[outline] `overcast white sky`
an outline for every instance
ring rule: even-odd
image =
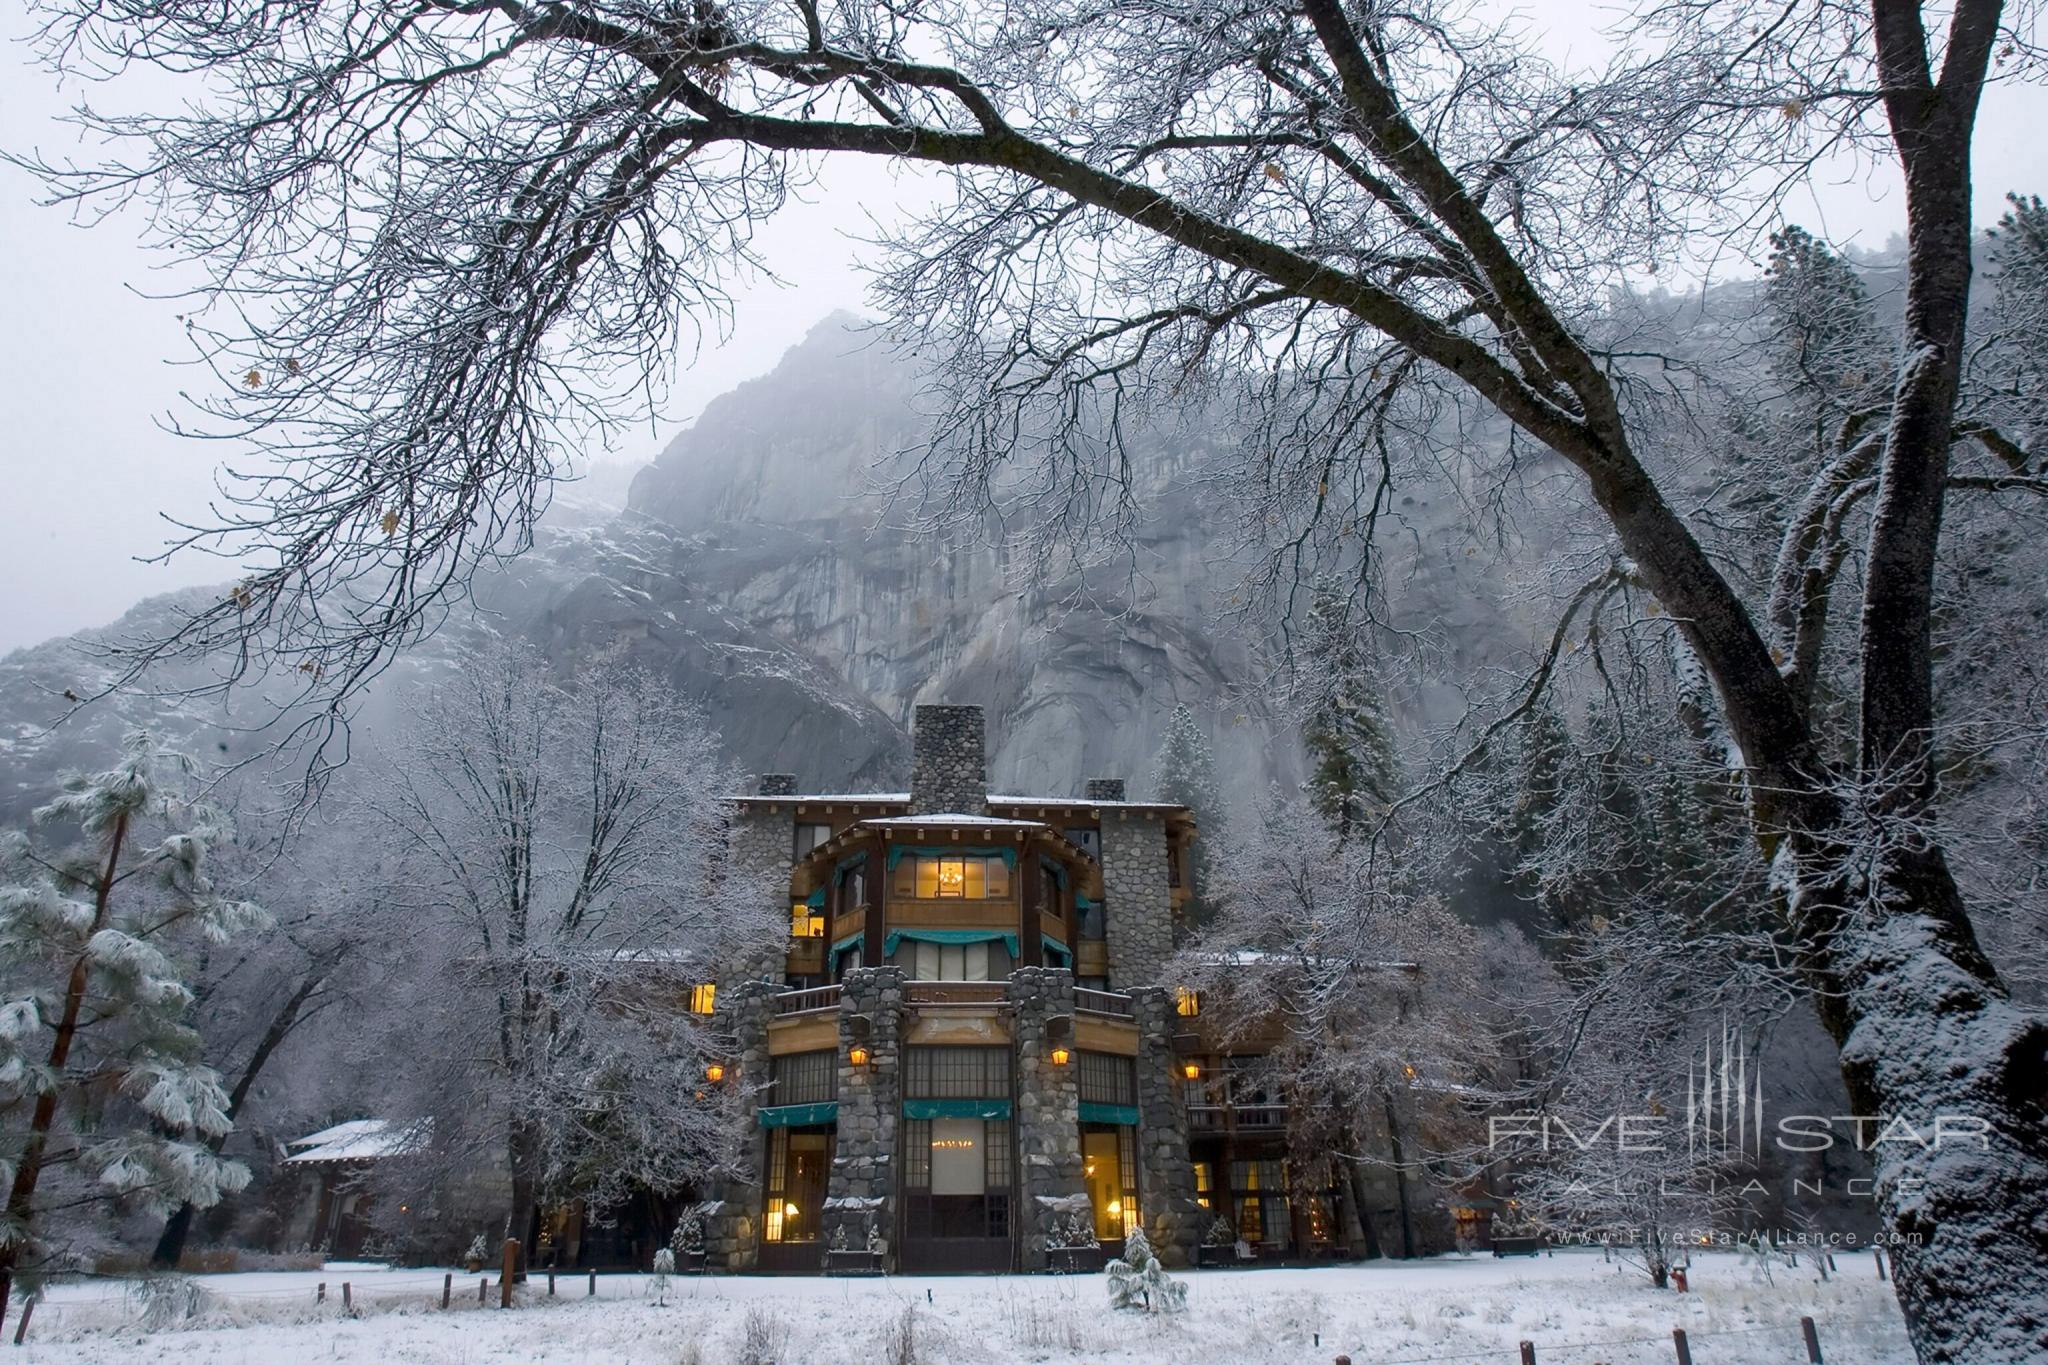
[[[139,223],[118,217],[88,229],[73,225],[66,211],[38,205],[28,177],[0,165],[0,624],[0,652],[112,620],[143,595],[232,577],[231,567],[195,556],[168,565],[137,562],[157,552],[167,533],[162,514],[202,514],[224,447],[170,435],[163,424],[187,411],[178,391],[195,374],[177,364],[190,354],[171,302],[148,296],[167,292],[159,261],[138,246]],[[679,361],[679,374],[665,411],[645,433],[607,458],[647,461],[714,396],[765,370],[817,320],[835,308],[862,309],[864,284],[856,265],[869,216],[888,220],[924,197],[917,181],[876,162],[850,160],[831,166],[813,200],[782,215],[760,237],[778,281],[760,280],[740,294],[731,338]],[[1980,121],[1977,154],[1978,219],[1992,222],[2008,189],[2045,192],[2039,130],[2048,127],[2048,96],[2036,88],[1993,90]],[[72,131],[55,120],[74,102],[15,40],[0,46],[0,146],[60,152],[77,145]],[[1800,217],[1837,239],[1880,245],[1903,226],[1893,182],[1846,171]],[[1584,56],[1599,44],[1584,5],[1551,1],[1516,5],[1553,58]],[[19,40],[27,21],[11,3],[0,17],[0,38]]]

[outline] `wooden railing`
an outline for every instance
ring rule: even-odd
[[[1086,988],[1076,988],[1075,993],[1076,1010],[1124,1018],[1134,1018],[1133,1000],[1127,995]]]
[[[911,981],[904,984],[905,999],[907,1003],[921,1005],[983,1005],[1003,1003],[1007,998],[1007,983],[1000,981],[980,982]]]
[[[1205,1104],[1188,1106],[1190,1130],[1205,1132],[1284,1129],[1287,1125],[1287,1109],[1280,1105],[1240,1105]]]
[[[815,1011],[836,1009],[839,1004],[842,988],[837,984],[781,993],[774,997],[774,1011],[778,1016]]]

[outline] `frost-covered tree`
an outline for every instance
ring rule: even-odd
[[[1155,761],[1152,785],[1154,800],[1178,803],[1191,809],[1199,829],[1219,829],[1222,813],[1214,755],[1205,726],[1187,704],[1177,704],[1173,711]],[[1198,839],[1193,849],[1196,916],[1204,914],[1210,902],[1208,888],[1213,865],[1207,840]]]
[[[1176,1313],[1185,1309],[1187,1286],[1165,1272],[1141,1229],[1134,1227],[1126,1233],[1122,1255],[1107,1263],[1105,1269],[1107,1289],[1111,1307],[1118,1310],[1131,1309],[1160,1314]]]
[[[184,762],[139,733],[116,768],[68,780],[62,793],[34,815],[42,829],[77,844],[55,852],[19,836],[6,848],[0,899],[0,1171],[9,1188],[0,1226],[0,1319],[17,1278],[68,1265],[71,1249],[89,1245],[92,1212],[117,1201],[126,1207],[166,1212],[184,1203],[206,1208],[248,1182],[245,1167],[219,1158],[217,1139],[230,1128],[229,1097],[201,1054],[201,1039],[188,1020],[193,993],[186,981],[193,949],[269,925],[261,908],[217,892],[208,862],[209,848],[227,835],[217,813],[187,800]]]
[[[1316,810],[1337,831],[1340,842],[1347,842],[1358,828],[1373,829],[1400,797],[1400,766],[1385,697],[1385,683],[1371,663],[1366,637],[1347,622],[1343,599],[1322,593],[1310,611],[1305,661],[1310,672],[1310,711],[1303,728],[1303,740],[1312,770],[1307,784]]]
[[[668,1192],[711,1171],[732,1153],[734,1092],[706,1081],[707,1066],[732,1055],[718,1018],[690,1012],[692,987],[716,981],[783,931],[781,923],[753,922],[723,897],[725,798],[738,784],[700,710],[651,677],[611,657],[563,679],[526,647],[493,643],[468,656],[458,674],[412,699],[409,721],[392,736],[370,804],[395,880],[378,893],[383,923],[404,936],[391,964],[388,1054],[407,1058],[392,1117],[431,1120],[432,1147],[402,1178],[427,1187],[482,1159],[511,1172],[504,1233],[528,1244],[540,1201],[581,1195],[601,1210],[637,1186]]]
[[[1226,1047],[1239,1038],[1265,1053],[1258,1080],[1290,1103],[1290,1142],[1297,1195],[1349,1183],[1353,1208],[1368,1209],[1370,1174],[1384,1172],[1394,1186],[1401,1254],[1418,1254],[1422,1245],[1415,1204],[1432,1194],[1432,1181],[1479,1177],[1486,1165],[1479,1115],[1520,1079],[1501,1072],[1502,1046],[1547,985],[1541,965],[1524,963],[1517,983],[1490,981],[1485,968],[1500,945],[1461,921],[1365,840],[1344,840],[1302,794],[1274,793],[1227,835],[1218,918],[1181,959],[1181,975],[1201,989],[1205,1022]]]

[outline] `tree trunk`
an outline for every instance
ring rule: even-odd
[[[274,1016],[248,1060],[230,1094],[226,1114],[231,1123],[237,1119],[254,1083],[271,1056],[304,1018],[304,1005],[322,986],[337,954],[316,960],[315,970],[309,974]],[[160,1269],[175,1269],[180,1261],[196,1210],[190,1203],[182,1204],[170,1215],[152,1254],[151,1264]],[[206,1146],[217,1155],[223,1149],[229,1133],[212,1136]]]
[[[511,1166],[510,1202],[504,1236],[520,1239],[520,1260],[515,1268],[517,1280],[524,1280],[537,1207],[537,1183],[538,1141],[531,1125],[523,1120],[514,1120],[508,1140],[508,1154]]]
[[[1381,1094],[1389,1136],[1390,1154],[1394,1169],[1402,1245],[1403,1259],[1413,1259],[1416,1254],[1414,1228],[1407,1179],[1404,1148],[1399,1129],[1397,1110],[1390,1091],[1382,1089]]]
[[[49,1085],[38,1096],[31,1117],[28,1135],[6,1204],[9,1221],[20,1231],[17,1240],[0,1248],[0,1326],[4,1323],[19,1255],[32,1225],[34,1197],[41,1173],[49,1135],[53,1127],[64,1072],[79,1025],[79,1017],[90,982],[89,961],[82,950],[69,975],[62,1011],[47,1063]],[[110,834],[106,863],[96,885],[94,916],[86,937],[87,943],[106,926],[116,870],[129,824],[128,812],[119,813]]]

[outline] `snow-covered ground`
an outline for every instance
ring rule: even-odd
[[[657,1305],[647,1276],[600,1276],[598,1297],[586,1297],[587,1281],[563,1276],[551,1301],[543,1282],[527,1288],[516,1311],[477,1307],[478,1276],[456,1273],[455,1307],[439,1309],[442,1272],[334,1264],[322,1271],[200,1276],[212,1303],[191,1323],[149,1332],[122,1282],[60,1285],[34,1313],[28,1348],[11,1354],[22,1363],[178,1361],[181,1365],[264,1365],[299,1361],[367,1365],[509,1365],[514,1362],[662,1362],[666,1365],[952,1365],[1094,1365],[1253,1365],[1327,1362],[1344,1353],[1354,1362],[1517,1361],[1516,1342],[1533,1341],[1539,1365],[1669,1365],[1673,1327],[1687,1329],[1697,1365],[1805,1361],[1797,1320],[1815,1317],[1828,1365],[1911,1365],[1896,1306],[1867,1253],[1839,1255],[1839,1272],[1824,1285],[1807,1258],[1766,1285],[1732,1254],[1697,1258],[1689,1294],[1653,1290],[1639,1273],[1607,1264],[1596,1250],[1533,1259],[1445,1258],[1410,1264],[1188,1273],[1189,1310],[1171,1319],[1109,1312],[1101,1277],[947,1277],[868,1279],[677,1277]],[[343,1316],[341,1282],[349,1282],[357,1316]],[[315,1306],[315,1285],[326,1282],[328,1302]]]

